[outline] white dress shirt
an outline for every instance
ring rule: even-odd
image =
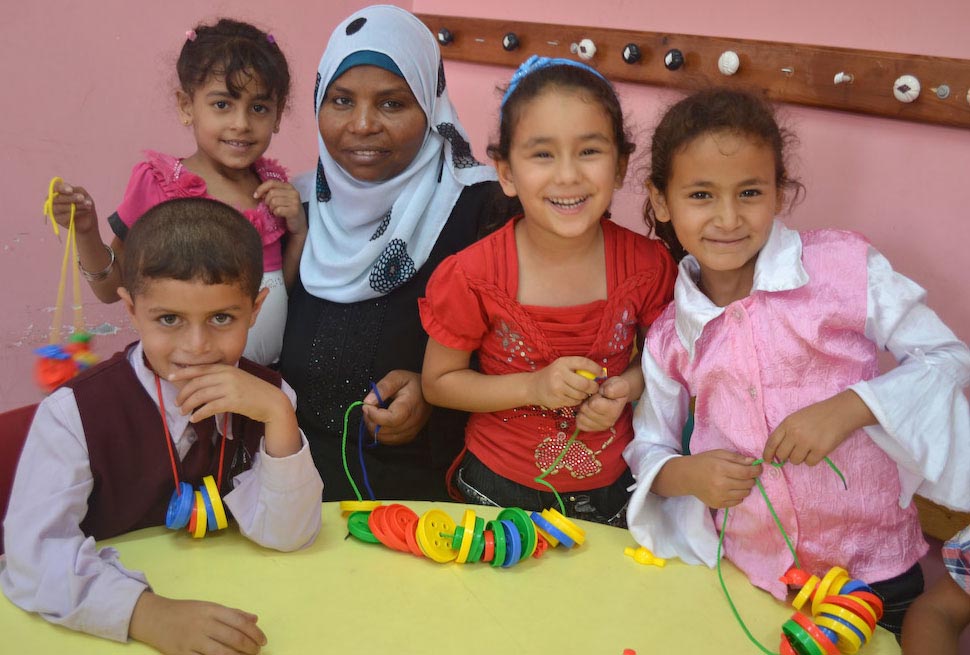
[[[124,568],[115,548],[97,549],[94,538],[84,535],[80,528],[93,485],[85,436],[73,390],[62,386],[39,405],[21,455],[4,524],[5,555],[0,560],[0,585],[8,599],[25,610],[38,613],[53,623],[119,641],[127,641],[130,617],[140,594],[150,587],[143,573]],[[241,533],[261,545],[286,552],[310,545],[320,530],[322,482],[310,455],[308,445],[301,431],[302,449],[289,457],[275,458],[267,454],[262,440],[251,467],[233,479],[233,490],[223,499],[238,524]],[[162,380],[162,390],[169,429],[181,460],[197,438],[188,416],[183,416],[176,404],[177,388]],[[140,383],[157,404],[154,374],[145,366],[140,343],[126,355]],[[282,389],[295,407],[295,392],[283,381]],[[222,414],[216,420],[217,429],[222,429]]]
[[[970,383],[970,351],[924,302],[926,292],[910,279],[894,271],[886,258],[870,246],[867,256],[867,301],[865,334],[879,349],[891,352],[899,366],[873,379],[850,385],[875,415],[878,424],[863,429],[896,462],[901,484],[900,505],[906,507],[915,493],[960,511],[970,510],[970,408],[964,390]],[[689,393],[682,385],[666,376],[648,350],[641,357],[646,389],[634,413],[635,437],[623,453],[636,480],[628,511],[628,525],[635,539],[661,557],[679,557],[687,563],[715,565],[718,534],[709,510],[696,496],[665,498],[650,492],[655,477],[670,458],[681,456],[681,431],[688,417]],[[752,291],[783,291],[798,288],[808,282],[808,275],[801,263],[801,237],[777,221],[756,262]],[[706,325],[723,312],[698,288],[699,264],[693,256],[682,259],[675,287],[676,333],[690,356]]]

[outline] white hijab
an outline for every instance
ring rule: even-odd
[[[468,140],[446,91],[438,42],[425,25],[412,14],[395,6],[380,5],[364,8],[344,20],[333,32],[318,68],[315,108],[317,114],[335,71],[348,55],[367,50],[385,54],[398,66],[427,119],[429,130],[419,151],[408,167],[394,178],[378,183],[358,181],[335,163],[318,133],[319,156],[315,193],[309,197],[309,232],[300,267],[301,280],[310,295],[345,304],[386,295],[409,280],[423,266],[464,187],[483,181],[497,179],[494,170],[473,160]]]

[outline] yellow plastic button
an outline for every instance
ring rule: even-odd
[[[847,571],[840,567],[832,567],[825,575],[820,582],[813,598],[812,607],[812,615],[818,615],[820,607],[824,600],[829,594],[829,589],[836,580],[844,577],[846,582],[850,579]]]
[[[381,505],[381,501],[352,501],[346,500],[344,501],[340,501],[340,511],[346,516],[353,512],[360,511],[368,512]]]
[[[796,610],[801,610],[804,605],[818,585],[820,579],[813,574],[805,583],[802,588],[793,600],[792,605]]]
[[[210,474],[203,478],[203,483],[206,489],[216,520],[216,529],[220,530],[226,528],[228,524],[225,508],[214,479]]]
[[[440,510],[432,509],[419,518],[416,536],[422,551],[428,558],[440,563],[446,563],[455,559],[457,554],[452,545],[452,539],[448,537],[443,537],[442,534],[454,535],[456,525],[449,515]]]
[[[542,516],[574,541],[578,545],[582,545],[585,540],[585,533],[580,527],[564,516],[557,510],[551,508],[542,511]]]
[[[472,542],[474,535],[475,522],[476,516],[474,510],[466,509],[463,515],[462,524],[463,531],[461,540],[456,559],[457,563],[466,563],[471,547]]]
[[[202,538],[206,534],[207,520],[207,513],[205,509],[204,502],[200,491],[195,491],[195,514],[196,518],[195,525],[195,529],[192,533],[193,538]]]

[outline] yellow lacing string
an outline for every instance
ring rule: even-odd
[[[67,277],[67,270],[69,261],[73,261],[72,270],[72,284],[74,319],[74,332],[80,332],[84,330],[83,309],[82,305],[76,239],[75,220],[76,206],[72,202],[70,210],[70,218],[61,269],[61,273],[53,319],[51,327],[49,340],[51,344],[58,344],[60,340],[60,334],[63,317],[63,306]],[[55,177],[50,181],[48,195],[43,207],[44,216],[50,219],[55,236],[60,240],[60,227],[54,218],[53,205],[54,200],[59,194],[54,187],[63,180],[59,177]]]

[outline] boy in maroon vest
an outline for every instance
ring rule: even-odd
[[[172,200],[150,209],[132,228],[125,245],[120,295],[142,340],[70,381],[40,403],[19,463],[4,526],[5,561],[0,560],[0,584],[10,601],[55,623],[115,640],[139,639],[164,653],[211,652],[256,653],[267,641],[253,614],[207,602],[168,599],[153,593],[142,573],[125,569],[114,549],[97,550],[95,541],[144,527],[164,524],[174,489],[184,482],[196,490],[210,474],[242,534],[262,545],[284,551],[300,549],[313,541],[320,529],[322,484],[294,415],[295,395],[278,374],[240,358],[267,290],[259,288],[262,275],[262,243],[255,229],[235,209],[215,201],[195,198]]]

